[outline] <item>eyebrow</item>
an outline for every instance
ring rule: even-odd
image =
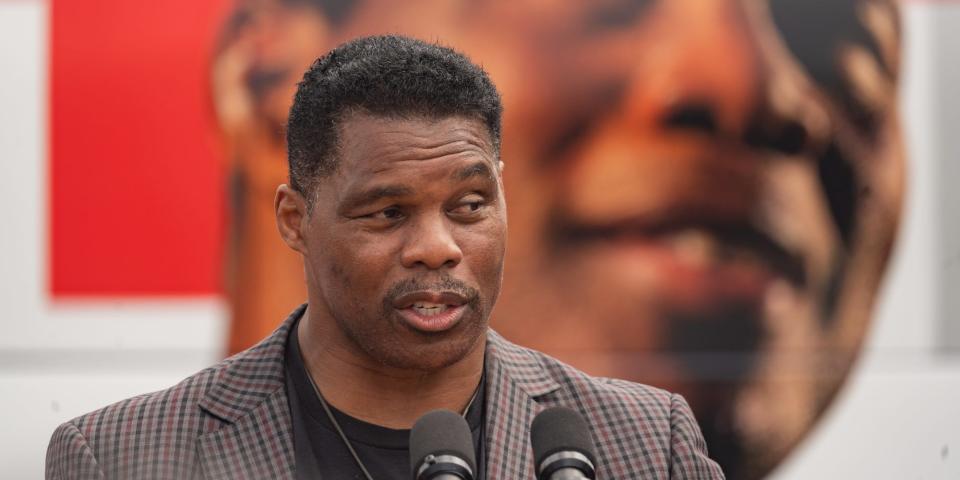
[[[349,208],[373,203],[385,198],[394,198],[413,195],[414,191],[411,187],[403,185],[385,185],[381,186],[377,186],[350,196],[342,203]]]
[[[494,176],[489,166],[484,162],[477,162],[460,170],[455,172],[451,175],[451,179],[458,181],[464,181],[477,176],[487,177],[492,180]]]

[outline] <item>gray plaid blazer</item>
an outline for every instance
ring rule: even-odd
[[[47,479],[294,479],[293,433],[284,380],[284,342],[295,319],[304,311],[301,306],[274,333],[259,344],[198,373],[168,389],[127,399],[64,423],[53,433],[46,456]],[[598,479],[724,478],[720,468],[708,458],[705,443],[687,403],[678,395],[626,381],[592,377],[541,353],[512,344],[490,330],[486,354],[486,430],[487,474],[490,479],[536,479],[528,431],[535,414],[550,406],[563,405],[582,411],[591,427],[598,451]]]

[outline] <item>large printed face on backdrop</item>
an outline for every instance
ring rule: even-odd
[[[899,218],[903,161],[895,108],[900,28],[894,4],[878,0],[697,0],[558,2],[393,2],[319,2],[315,5],[263,2],[239,7],[261,12],[311,11],[316,51],[306,51],[289,36],[289,50],[279,42],[254,63],[271,66],[275,75],[247,74],[248,83],[282,77],[276,71],[302,71],[315,56],[352,36],[386,31],[405,33],[454,45],[486,68],[503,93],[505,108],[503,158],[511,227],[503,290],[494,315],[494,327],[514,341],[553,354],[594,374],[626,378],[679,391],[689,398],[714,455],[732,478],[757,478],[772,469],[808,431],[844,380],[861,344]],[[257,93],[262,119],[289,106],[290,84],[279,81]],[[256,36],[252,30],[227,38],[225,51]],[[278,162],[266,155],[255,161]]]

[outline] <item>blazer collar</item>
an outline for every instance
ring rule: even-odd
[[[227,365],[200,403],[200,408],[227,424],[200,437],[200,452],[205,478],[294,478],[294,459],[292,425],[284,382],[284,349],[291,327],[307,308],[303,305],[294,311],[271,335],[254,347],[226,360]],[[486,392],[486,470],[488,478],[535,478],[529,431],[532,420],[543,408],[536,400],[562,387],[551,377],[534,352],[510,343],[492,330],[488,330],[485,363],[487,383]]]
[[[533,453],[530,443],[530,426],[535,416],[546,407],[540,405],[538,399],[561,388],[560,384],[550,376],[534,352],[510,343],[491,329],[488,334],[486,353],[487,396],[486,401],[486,474],[488,478],[536,478]]]
[[[199,449],[204,477],[210,479],[274,478],[294,479],[294,453],[292,437],[292,423],[284,383],[284,352],[286,340],[293,324],[304,312],[306,304],[297,309],[268,337],[255,346],[226,360],[226,365],[198,406],[227,424],[200,437]]]
[[[215,416],[227,422],[233,422],[247,413],[262,402],[268,396],[284,386],[284,352],[286,340],[293,324],[304,312],[306,305],[302,305],[289,315],[287,319],[269,336],[251,348],[225,360],[226,365],[216,382],[200,402],[200,407]]]
[[[200,407],[209,413],[227,422],[233,422],[249,412],[278,390],[284,387],[284,349],[291,327],[307,308],[305,304],[296,309],[271,335],[255,346],[225,361],[229,364],[200,403]],[[486,358],[489,396],[500,388],[516,388],[532,399],[557,390],[561,386],[546,371],[534,352],[511,343],[493,330],[489,330],[487,335]]]

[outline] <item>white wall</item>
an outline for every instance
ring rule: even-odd
[[[0,460],[4,478],[42,478],[44,451],[51,431],[62,421],[133,394],[162,388],[215,361],[223,342],[226,309],[218,299],[51,303],[46,294],[46,132],[47,4],[38,0],[0,1],[0,285]],[[909,192],[902,235],[885,289],[886,293],[865,352],[854,375],[816,430],[774,476],[781,479],[838,478],[960,478],[960,337],[960,327],[947,328],[960,322],[960,195],[943,188],[960,174],[956,154],[960,149],[956,122],[943,123],[960,115],[960,92],[954,92],[960,66],[960,4],[917,3],[906,6],[907,54],[904,107],[910,154]]]
[[[219,357],[225,329],[225,307],[217,298],[167,301],[159,300],[136,302],[51,302],[46,292],[47,210],[46,133],[48,6],[37,0],[0,1],[0,307],[0,477],[7,479],[42,478],[46,445],[54,428],[65,420],[134,394],[163,388],[212,363]],[[186,338],[182,332],[194,332]]]

